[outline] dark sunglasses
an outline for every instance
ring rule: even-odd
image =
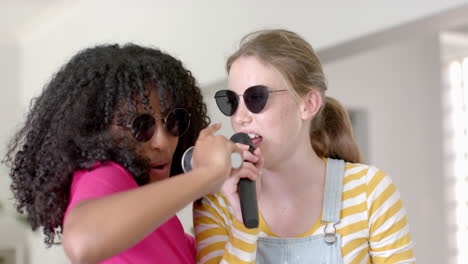
[[[182,108],[175,108],[169,112],[166,116],[158,118],[154,118],[153,115],[145,113],[138,116],[133,119],[130,124],[118,124],[126,127],[130,129],[132,134],[138,142],[146,142],[150,140],[153,136],[156,129],[156,120],[162,120],[163,127],[173,136],[180,137],[184,135],[187,131],[190,125],[191,118],[191,114],[186,110]]]
[[[216,101],[218,107],[224,115],[228,116],[232,116],[236,111],[238,107],[239,101],[239,96],[243,96],[245,104],[248,110],[253,113],[260,113],[264,108],[268,100],[269,94],[275,92],[287,91],[286,89],[282,90],[269,90],[266,86],[262,85],[258,85],[247,88],[243,95],[237,95],[234,91],[228,90],[221,90],[217,92],[214,97]]]

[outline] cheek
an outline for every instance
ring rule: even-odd
[[[275,153],[281,153],[289,148],[291,143],[300,136],[301,128],[302,121],[301,120],[299,111],[294,107],[284,105],[284,107],[279,107],[277,111],[273,112],[269,115],[265,115],[260,122],[264,124],[262,128],[264,137],[267,137],[267,144],[263,147],[268,148],[264,151]],[[269,155],[267,154],[264,152],[265,155]]]
[[[175,137],[177,138],[175,138],[171,141],[172,143],[171,147],[173,155],[176,149],[178,144],[179,138]]]
[[[267,122],[273,126],[266,127],[263,129],[266,136],[277,145],[281,145],[285,142],[298,136],[298,132],[300,128],[300,125],[297,119],[290,115],[278,115]]]
[[[240,130],[241,126],[241,125],[237,123],[239,122],[235,122],[233,117],[230,117],[229,120],[234,133],[235,133],[235,132]]]
[[[177,147],[179,140],[179,138],[177,137],[168,137],[167,142],[167,151],[169,151],[171,155],[172,156],[173,156]]]
[[[290,102],[288,103],[282,103],[281,106],[276,108],[268,117],[269,120],[267,120],[268,123],[275,124],[276,130],[280,131],[284,134],[288,134],[296,130],[301,123],[301,119],[300,114],[296,105]]]

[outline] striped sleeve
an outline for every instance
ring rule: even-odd
[[[415,263],[415,259],[413,251],[413,244],[410,233],[406,212],[404,208],[398,191],[392,182],[391,178],[382,171],[370,166],[367,176],[367,202],[369,218],[368,222],[369,226],[369,235],[370,255],[373,263],[378,264],[382,263],[391,264]]]
[[[233,217],[228,200],[219,193],[218,194],[207,196],[198,201],[194,205],[194,221],[195,237],[197,244],[197,263],[205,264],[222,263],[238,263],[242,264],[255,263],[256,253],[256,243],[258,235],[258,229],[247,229]]]

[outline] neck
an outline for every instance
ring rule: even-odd
[[[307,194],[313,191],[320,191],[320,194],[324,188],[325,173],[326,169],[326,164],[324,160],[316,154],[310,143],[306,144],[298,144],[300,147],[294,151],[295,152],[286,159],[267,168],[264,168],[260,182],[260,196],[271,197],[271,196],[280,197],[295,197],[300,198],[303,194]]]

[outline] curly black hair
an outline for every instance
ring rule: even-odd
[[[47,247],[58,242],[54,239],[62,233],[64,213],[68,205],[70,188],[73,174],[76,170],[92,168],[93,164],[100,161],[114,161],[126,168],[133,176],[139,186],[149,182],[148,172],[149,162],[137,154],[136,147],[139,143],[133,139],[119,140],[110,131],[110,125],[116,117],[123,118],[122,109],[126,109],[127,114],[137,111],[137,105],[142,104],[145,109],[151,108],[149,104],[149,89],[157,89],[162,113],[168,109],[179,107],[187,109],[191,114],[191,126],[185,135],[179,139],[171,168],[171,175],[182,173],[180,162],[183,151],[194,144],[201,129],[207,127],[210,122],[201,93],[190,71],[186,70],[180,61],[160,50],[131,44],[116,45],[101,45],[83,50],[77,54],[57,72],[45,86],[41,95],[31,101],[31,105],[24,124],[10,142],[4,162],[9,167],[12,180],[11,189],[14,195],[18,212],[25,213],[33,231],[42,226]]]

